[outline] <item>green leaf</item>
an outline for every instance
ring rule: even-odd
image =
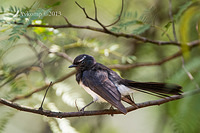
[[[50,6],[52,7],[57,6],[61,4],[61,1],[59,1],[57,2]]]
[[[118,49],[119,47],[119,45],[115,44],[117,45],[112,45],[109,49],[110,51],[114,51]]]
[[[132,31],[134,32],[131,33],[136,34],[142,34],[143,33],[151,27],[149,24],[144,24],[146,25],[141,26],[138,28]]]
[[[14,35],[12,36],[7,40],[11,41],[15,41],[21,37],[18,35]]]
[[[119,28],[117,27],[112,27],[111,30],[113,32],[119,32]]]
[[[137,12],[137,11],[135,11],[134,16],[136,19],[138,15]]]
[[[33,6],[36,5],[36,1],[34,2],[33,3],[30,7],[27,7],[25,8],[29,10],[32,9]]]
[[[14,9],[11,5],[9,9],[10,12],[14,12]]]
[[[171,21],[167,23],[164,27],[167,29],[171,26],[172,22]]]
[[[137,58],[134,56],[123,56],[121,60],[123,64],[127,63],[131,64],[135,61],[136,61]]]
[[[15,5],[14,8],[15,10],[13,11],[17,12],[18,10],[18,9]]]
[[[0,123],[0,131],[1,133],[5,131],[4,130],[6,127],[10,119],[15,115],[16,111],[14,110],[4,110],[1,112]]]
[[[0,13],[4,13],[4,9],[1,5],[1,10],[2,12]]]
[[[197,31],[196,26],[199,22],[200,18],[200,10],[199,5],[200,7],[200,2],[196,2],[194,3],[189,7],[187,9],[182,15],[180,19],[180,26],[179,24],[180,30],[179,28],[180,34],[180,38],[182,51],[185,58],[188,58],[190,56],[189,45],[188,47],[187,42],[193,41],[199,39],[199,36]]]
[[[172,23],[170,20],[164,27],[165,27],[165,30],[162,34],[162,36],[165,35],[165,34],[168,30],[170,27]]]
[[[194,2],[191,1],[189,1],[187,2],[179,8],[179,10],[177,14],[175,15],[174,16],[174,21],[175,21],[179,20],[182,15],[184,11],[186,11],[189,6]]]
[[[153,6],[153,7],[145,9],[143,13],[139,18],[139,20],[143,22],[144,23],[149,24],[153,24],[154,23],[158,13],[157,8]]]

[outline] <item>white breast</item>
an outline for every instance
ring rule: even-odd
[[[94,101],[101,102],[108,102],[105,100],[100,96],[93,91],[88,87],[84,85],[83,84],[80,80],[79,84],[82,88],[83,87],[86,92],[92,96]]]

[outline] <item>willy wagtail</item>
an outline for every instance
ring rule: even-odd
[[[149,82],[138,82],[121,78],[117,73],[105,66],[99,63],[97,63],[93,57],[89,55],[83,54],[81,54],[74,59],[73,63],[69,68],[75,67],[77,71],[76,74],[76,80],[80,86],[82,86],[85,90],[88,93],[93,97],[93,101],[81,109],[83,112],[85,108],[95,102],[107,102],[118,109],[123,113],[126,114],[127,112],[126,108],[124,106],[121,102],[121,100],[126,102],[136,107],[138,107],[137,106],[132,99],[131,100],[130,94],[134,92],[134,90],[146,93],[160,97],[165,97],[169,95],[181,95],[181,89],[182,87],[178,85],[165,83]]]

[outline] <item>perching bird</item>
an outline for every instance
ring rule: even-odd
[[[95,102],[107,102],[118,109],[123,113],[126,114],[127,112],[126,108],[124,106],[121,102],[121,100],[126,102],[136,107],[138,107],[137,106],[131,98],[130,95],[135,90],[153,95],[160,97],[165,97],[169,95],[181,95],[181,89],[182,87],[178,85],[165,83],[151,82],[138,82],[125,79],[121,78],[117,73],[105,66],[99,63],[97,63],[93,57],[89,55],[83,54],[81,54],[74,59],[73,63],[69,68],[75,67],[77,71],[76,74],[76,80],[80,86],[82,86],[85,90],[88,93],[93,97],[93,101],[81,109],[83,112],[85,108]]]

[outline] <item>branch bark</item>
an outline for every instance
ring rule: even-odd
[[[159,61],[155,62],[146,62],[140,63],[128,64],[124,65],[118,64],[114,65],[110,65],[109,68],[121,70],[125,70],[137,67],[148,66],[152,66],[161,65],[167,62],[180,56],[182,56],[182,50],[180,49],[179,51],[174,54],[163,59]],[[199,45],[200,44],[200,40],[196,40],[187,44],[190,49],[190,50],[195,47]]]
[[[178,52],[171,56],[165,58],[157,62],[151,62],[137,63],[125,65],[119,65],[121,64],[114,65],[110,65],[109,68],[121,70],[125,70],[137,67],[148,66],[155,66],[164,64],[164,63],[176,58],[180,56],[181,54],[182,56],[182,52],[180,51],[178,51]]]
[[[49,117],[55,117],[59,118],[72,117],[87,116],[102,115],[111,114],[109,115],[118,114],[123,114],[119,111],[114,109],[110,110],[106,109],[104,110],[88,111],[80,112],[82,111],[76,112],[55,112],[47,110],[34,109],[34,108],[29,107],[20,105],[4,99],[2,98],[0,98],[0,103],[10,107],[21,111],[33,113],[43,115]],[[167,97],[162,99],[151,101],[146,102],[137,104],[138,108],[137,108],[133,106],[127,108],[128,112],[130,112],[137,109],[146,107],[155,105],[159,105],[170,101],[176,100],[182,98],[182,96],[180,95],[173,95],[175,96]]]
[[[47,110],[34,109],[34,108],[29,107],[20,105],[4,99],[2,98],[0,98],[0,103],[2,104],[18,110],[26,112],[30,112],[31,113],[43,115],[49,117],[63,118],[70,117],[90,116],[101,115],[108,115],[119,114],[123,114],[119,111],[114,109],[110,110],[110,109],[90,111],[78,112],[55,112]],[[134,111],[134,110],[142,108],[156,105],[160,105],[168,102],[180,99],[184,97],[189,96],[200,93],[200,88],[196,89],[195,90],[186,92],[181,95],[175,95],[161,99],[139,103],[137,104],[138,108],[131,106],[126,108],[128,112]]]
[[[35,27],[52,28],[56,29],[63,28],[70,28],[81,29],[85,29],[89,30],[103,33],[111,35],[117,37],[131,38],[134,39],[144,42],[148,42],[156,45],[171,45],[180,46],[180,43],[179,42],[171,41],[161,41],[148,39],[148,38],[137,35],[132,34],[120,33],[113,32],[109,30],[103,30],[105,29],[89,26],[83,26],[75,25],[70,23],[70,26],[69,24],[65,25],[32,25],[32,24],[27,27]]]

